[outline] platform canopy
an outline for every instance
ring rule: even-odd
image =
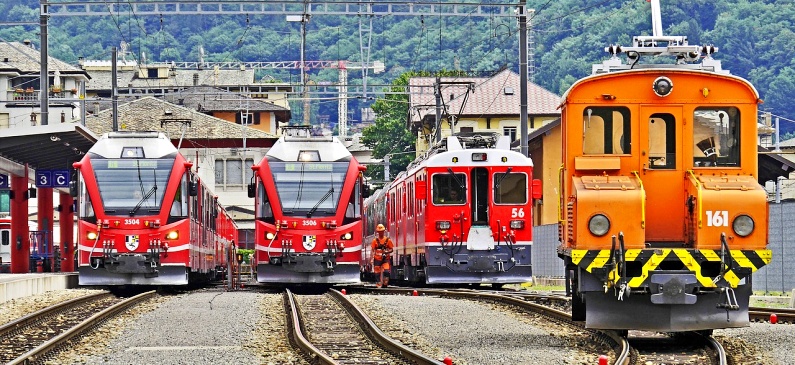
[[[71,169],[73,163],[80,160],[95,143],[98,138],[84,126],[73,123],[61,123],[57,124],[0,129],[0,173],[23,176],[25,163],[32,170],[62,170]]]

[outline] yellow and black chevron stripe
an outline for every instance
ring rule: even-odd
[[[634,262],[636,267],[642,267],[640,275],[629,278],[628,287],[633,288],[647,286],[650,278],[650,272],[657,269],[663,262],[676,265],[677,260],[685,268],[694,273],[701,287],[717,287],[713,282],[714,277],[702,276],[701,265],[710,262],[721,263],[720,250],[673,249],[668,247],[667,249],[631,249],[626,251],[625,256],[626,263]],[[722,277],[734,288],[738,286],[741,279],[771,262],[772,254],[770,250],[765,249],[761,250],[730,250],[731,261],[730,268]],[[573,263],[591,273],[604,272],[610,260],[610,250],[571,250],[571,258]],[[607,280],[615,284],[620,280],[620,273],[613,267],[607,274]]]

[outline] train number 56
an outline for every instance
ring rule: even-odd
[[[713,226],[717,227],[722,226],[728,226],[729,224],[728,215],[728,211],[706,211],[707,219],[707,226]]]
[[[523,208],[513,208],[511,213],[511,217],[514,218],[524,218],[525,214],[525,213],[523,210]]]

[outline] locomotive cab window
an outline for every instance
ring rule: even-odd
[[[693,167],[740,167],[740,114],[738,109],[734,107],[707,108],[702,107],[696,109],[694,113],[693,139],[694,143],[693,150]]]
[[[675,117],[667,113],[655,113],[650,116],[649,121],[649,155],[649,168],[654,169],[672,169],[676,168],[676,138]]]
[[[460,205],[466,202],[467,189],[466,188],[466,175],[462,173],[437,173],[432,176],[433,188],[432,186],[433,203],[439,205]]]
[[[495,173],[493,177],[494,185],[494,204],[523,204],[527,203],[527,193],[528,189],[527,182],[527,175],[524,173]]]
[[[629,154],[631,149],[631,142],[630,113],[628,107],[586,107],[583,112],[583,154],[588,155],[605,155]]]

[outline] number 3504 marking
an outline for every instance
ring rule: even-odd
[[[717,227],[724,226],[729,226],[728,211],[706,211],[707,219],[707,226],[713,226]]]

